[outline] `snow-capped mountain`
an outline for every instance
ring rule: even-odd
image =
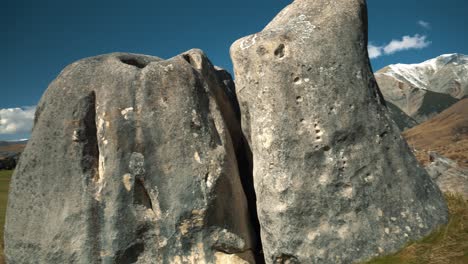
[[[393,104],[419,123],[441,112],[468,95],[468,56],[460,54],[448,54],[417,64],[397,64],[388,66],[375,73],[375,76],[385,100]]]

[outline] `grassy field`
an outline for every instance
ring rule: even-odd
[[[3,232],[5,221],[5,216],[7,203],[8,193],[8,189],[11,177],[13,171],[0,170],[0,263],[4,263],[3,248]]]
[[[396,254],[375,259],[364,264],[464,264],[468,263],[468,201],[465,201],[460,195],[446,194],[445,197],[449,206],[450,216],[449,223],[421,241],[411,243],[405,248]]]

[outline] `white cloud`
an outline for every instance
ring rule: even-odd
[[[369,57],[372,59],[380,57],[382,54],[382,48],[369,43],[368,48]]]
[[[35,111],[36,107],[34,106],[28,106],[30,107],[0,109],[0,134],[14,134],[29,133],[32,129]]]
[[[427,36],[417,34],[413,36],[403,36],[401,40],[393,40],[386,45],[378,46],[369,43],[368,47],[369,57],[372,59],[377,58],[383,55],[390,55],[401,51],[413,49],[420,49],[425,48],[431,44],[431,42],[427,40]]]
[[[422,20],[420,20],[416,23],[422,27],[426,29],[431,29],[431,27],[430,23]]]
[[[389,44],[384,47],[384,50],[385,54],[393,54],[393,53],[405,50],[414,49],[421,49],[427,47],[432,42],[425,40],[428,38],[425,36],[421,36],[417,34],[413,37],[409,36],[405,36],[400,40],[392,40]]]

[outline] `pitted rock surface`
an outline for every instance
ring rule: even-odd
[[[254,181],[264,254],[266,263],[352,263],[396,251],[410,241],[422,237],[447,221],[447,208],[440,191],[414,157],[390,117],[369,65],[367,50],[367,17],[365,0],[296,0],[282,11],[262,32],[237,40],[231,47],[231,56],[234,63],[235,77],[242,117],[242,127],[252,148]]]
[[[237,110],[233,103],[228,73],[214,67],[200,50],[191,51],[167,60],[141,55],[117,53],[80,60],[65,68],[57,79],[53,81],[39,103],[32,135],[12,180],[5,231],[6,257],[9,263],[218,263],[223,259],[237,259],[239,263],[253,263],[251,250],[255,247],[253,231],[236,159],[241,137]]]

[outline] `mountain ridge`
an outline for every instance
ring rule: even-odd
[[[423,62],[414,64],[391,64],[381,69],[374,74],[382,93],[386,101],[394,105],[402,111],[417,123],[422,123],[430,119],[464,98],[468,96],[468,56],[461,54],[456,53],[441,55],[435,58],[427,60]],[[396,122],[402,130],[413,127],[416,124]],[[402,120],[400,112],[397,117],[393,112],[394,119]]]

